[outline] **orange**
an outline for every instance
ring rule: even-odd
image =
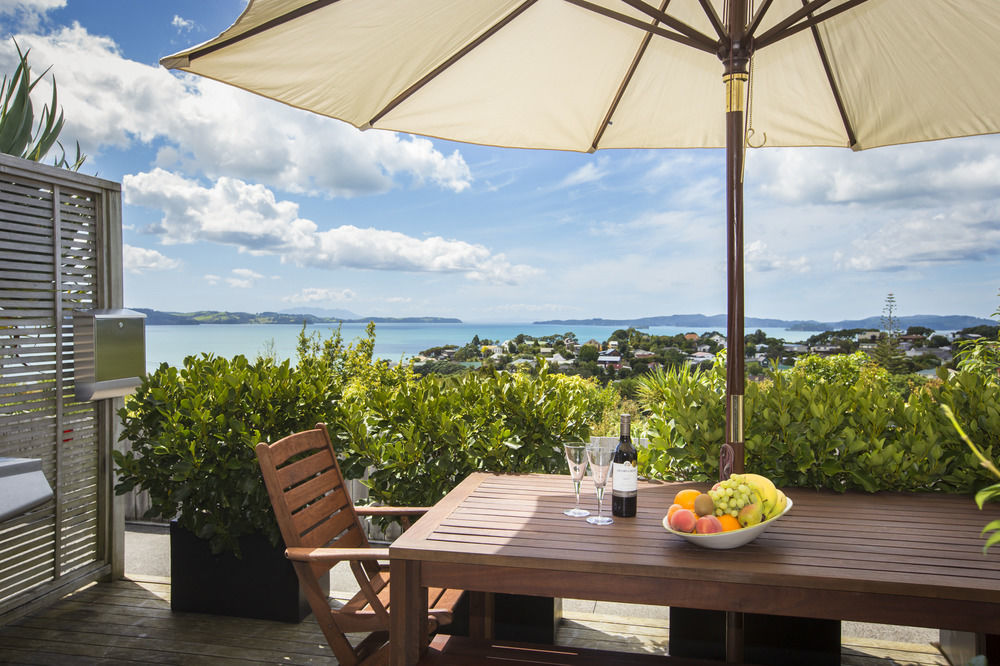
[[[680,507],[693,511],[694,509],[694,500],[702,493],[695,489],[686,489],[678,492],[674,499],[674,503],[682,506]]]
[[[723,527],[723,531],[727,532],[732,530],[741,529],[741,526],[737,519],[733,516],[728,514],[724,514],[718,517]]]
[[[670,518],[677,510],[684,508],[681,504],[674,503],[668,509],[667,518],[668,522]]]

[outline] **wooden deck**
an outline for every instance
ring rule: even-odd
[[[0,664],[37,664],[54,665],[147,663],[195,665],[256,664],[332,664],[334,659],[315,621],[311,617],[299,625],[263,621],[171,612],[169,605],[170,588],[168,579],[148,577],[87,586],[52,606],[0,629]],[[667,654],[668,629],[664,620],[566,610],[557,640],[562,645],[659,654]],[[844,639],[842,664],[854,666],[941,665],[948,664],[933,646],[864,639]]]

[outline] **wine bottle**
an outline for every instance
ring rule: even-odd
[[[612,460],[612,512],[615,517],[635,517],[637,508],[637,454],[631,440],[630,431],[631,427],[629,414],[622,414],[619,442]]]

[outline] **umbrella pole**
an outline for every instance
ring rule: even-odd
[[[743,184],[745,85],[748,80],[750,46],[746,37],[746,0],[735,0],[728,3],[728,22],[729,42],[720,56],[724,64],[724,80],[726,91],[726,175],[727,197],[727,319],[726,440],[720,450],[719,480],[728,479],[731,473],[743,473],[745,464],[743,410],[745,385],[744,348]],[[725,614],[725,647],[727,663],[742,663],[744,659],[744,614],[730,611]]]
[[[726,87],[726,176],[727,198],[727,323],[726,440],[720,453],[719,479],[728,479],[731,473],[744,472],[744,421],[743,402],[745,385],[744,348],[744,273],[743,250],[743,185],[745,85],[748,79],[749,48],[743,43],[744,17],[742,2],[732,2],[730,6],[730,49],[721,57],[725,66],[723,80]]]

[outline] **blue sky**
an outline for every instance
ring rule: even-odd
[[[680,313],[725,312],[724,157],[722,150],[602,151],[593,155],[486,148],[379,131],[359,132],[343,122],[311,115],[222,85],[158,67],[159,58],[213,37],[230,25],[244,8],[243,0],[0,0],[0,70],[12,73],[16,56],[10,36],[29,49],[35,73],[51,65],[67,120],[63,143],[78,141],[89,157],[82,171],[123,183],[126,306],[178,311],[206,309],[253,311],[339,307],[365,316],[454,316],[473,322],[529,321],[554,318],[633,317]],[[826,321],[877,315],[892,291],[900,314],[966,314],[987,317],[997,308],[1000,276],[1000,136],[990,136],[852,152],[840,149],[766,149],[749,151],[746,170],[746,315]],[[47,100],[46,83],[39,85],[36,100]]]

